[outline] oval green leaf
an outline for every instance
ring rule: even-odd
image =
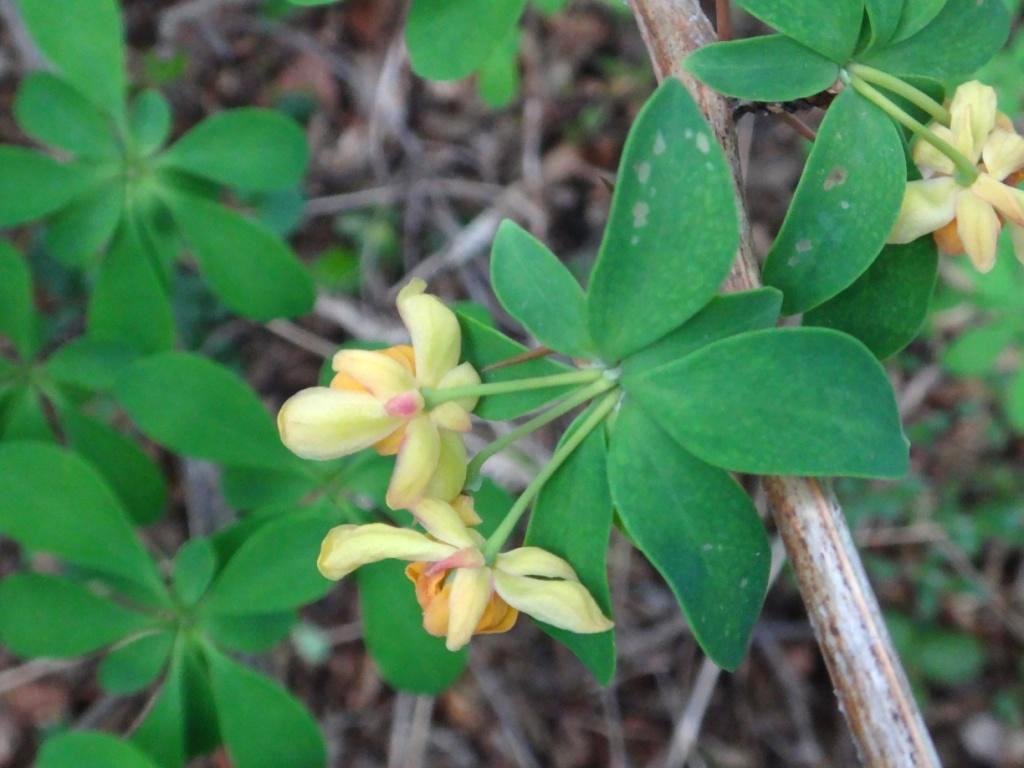
[[[189,195],[174,194],[166,197],[175,220],[181,228],[204,277],[214,291],[229,308],[252,319],[264,321],[282,317],[292,317],[309,312],[314,300],[314,288],[311,278],[288,246],[263,225],[231,211],[216,203]]]
[[[755,508],[741,487],[724,471],[700,461],[677,444],[634,404],[628,403],[621,409],[612,431],[609,458],[609,482],[617,511],[636,547],[647,557],[672,589],[700,646],[716,664],[734,670],[743,658],[752,629],[761,608],[767,586],[771,556],[767,538]]]
[[[768,102],[792,100],[816,94],[831,87],[839,77],[839,65],[784,35],[770,35],[712,44],[698,49],[686,59],[686,67],[705,83],[725,95],[747,100]]]
[[[678,361],[624,382],[628,392],[677,442],[699,458],[715,466],[743,473],[810,476],[899,477],[907,471],[908,445],[901,428],[895,397],[884,370],[866,347],[850,336],[826,329],[790,328],[749,332],[714,343]]]
[[[110,734],[84,731],[68,731],[46,741],[40,750],[35,768],[159,768],[148,757],[129,743],[125,742]]]
[[[539,342],[570,357],[587,357],[594,354],[587,326],[586,299],[582,288],[565,266],[547,247],[514,222],[506,219],[498,229],[491,254],[491,279],[494,292],[506,311],[522,324]]]
[[[649,99],[631,128],[620,165],[608,223],[588,288],[589,325],[592,338],[607,362],[614,362],[646,345],[688,320],[712,297],[727,274],[739,240],[732,179],[719,144],[684,86],[671,77]]]
[[[14,116],[19,126],[26,134],[42,144],[53,146],[84,157],[119,158],[120,150],[112,119],[63,79],[46,72],[30,73],[21,83],[14,105]]]
[[[938,255],[933,240],[929,236],[906,245],[888,245],[864,274],[848,288],[828,301],[805,314],[804,325],[832,328],[858,338],[880,359],[885,359],[901,350],[915,338],[926,318],[937,275]]]
[[[8,242],[0,240],[0,336],[5,336],[10,340],[23,360],[28,361],[36,354],[39,341],[31,272],[25,259]]]
[[[0,643],[16,655],[27,657],[50,657],[63,658],[79,656],[92,652],[144,628],[152,620],[96,595],[84,587],[61,578],[32,573],[15,573],[0,580]]]
[[[413,0],[409,13],[406,29],[406,39],[413,69],[419,76],[435,80],[450,80],[465,77],[478,68],[516,25],[525,5],[524,0]]]
[[[899,210],[906,182],[903,145],[893,121],[851,89],[846,89],[833,101],[822,124],[781,229],[764,264],[764,281],[784,292],[783,314],[794,314],[808,310],[838,294],[867,270],[885,243]]]
[[[104,183],[74,200],[51,217],[46,223],[44,242],[47,249],[56,259],[66,265],[78,267],[86,265],[112,238],[121,220],[124,209],[124,184],[118,179]]]
[[[125,369],[115,387],[115,396],[143,432],[156,441],[179,453],[230,465],[281,467],[293,462],[293,458],[282,445],[272,420],[263,405],[243,379],[217,363],[195,354],[169,352],[148,357]]]
[[[8,227],[37,220],[60,209],[94,183],[95,177],[86,167],[73,164],[63,164],[41,153],[15,146],[0,146],[0,167],[3,171],[0,175],[0,227]]]
[[[98,679],[102,687],[109,693],[120,696],[135,693],[144,689],[154,682],[166,667],[172,651],[175,638],[174,634],[167,632],[156,632],[139,637],[113,649],[105,656],[98,669]]]
[[[281,113],[260,108],[240,108],[214,114],[199,123],[174,144],[162,157],[161,162],[221,184],[249,191],[272,191],[294,186],[301,181],[308,163],[308,150],[305,136],[301,128],[295,121]]]
[[[737,4],[757,18],[789,37],[840,64],[845,64],[854,50],[860,35],[865,0],[836,0],[827,3],[802,0],[738,0]]]
[[[175,556],[172,582],[176,594],[185,605],[194,605],[206,592],[217,570],[217,555],[211,543],[206,538],[194,538],[185,543]]]

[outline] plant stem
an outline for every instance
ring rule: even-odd
[[[466,484],[467,488],[473,488],[483,466],[486,461],[523,437],[560,417],[593,398],[607,391],[616,385],[608,379],[602,379],[572,393],[537,415],[496,439],[476,454],[468,464]]]
[[[951,120],[950,114],[945,107],[922,91],[899,78],[882,71],[866,65],[854,63],[849,65],[848,70],[851,74],[863,80],[874,84],[903,97],[930,115],[939,122],[948,126]]]
[[[969,186],[978,178],[978,172],[975,166],[970,160],[951,144],[938,136],[927,127],[909,115],[871,85],[859,77],[853,75],[849,81],[852,87],[859,93],[887,113],[891,117],[912,131],[915,135],[928,142],[952,160],[958,171],[958,180],[962,186]]]
[[[614,391],[605,396],[575,432],[570,435],[555,451],[551,458],[516,500],[498,527],[486,541],[483,551],[486,562],[491,564],[530,504],[548,480],[595,428],[601,424],[615,406],[620,394]]]
[[[423,388],[421,393],[429,409],[450,401],[461,399],[513,393],[538,389],[559,387],[577,384],[589,384],[603,377],[603,372],[596,369],[589,369],[538,377],[439,389],[440,388]]]

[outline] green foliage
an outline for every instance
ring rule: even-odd
[[[71,731],[50,739],[43,745],[36,763],[36,768],[159,768],[146,755],[133,746],[104,733],[84,731]]]
[[[863,0],[838,0],[832,3],[810,3],[799,0],[738,0],[738,5],[787,36],[840,64],[844,64],[853,52],[859,36],[864,6]]]
[[[908,450],[900,425],[895,399],[884,371],[860,342],[834,331],[807,328],[754,331],[717,341],[679,360],[625,381],[626,390],[658,424],[683,446],[706,462],[732,471],[780,475],[898,477],[907,470]],[[737,369],[737,361],[742,361],[742,374]]]
[[[849,287],[828,301],[805,314],[803,324],[832,328],[849,334],[859,339],[880,359],[888,358],[904,348],[918,333],[926,318],[937,275],[938,254],[931,238],[922,238],[910,244],[885,246],[876,261]]]
[[[702,81],[721,93],[738,98],[759,101],[785,101],[802,97],[828,89],[839,77],[839,67],[835,62],[783,35],[770,35],[707,45],[697,50],[686,59],[686,67]],[[770,79],[764,76],[765,62],[774,63]]]
[[[739,239],[730,173],[717,141],[681,83],[669,78],[652,97],[635,120],[625,146],[608,223],[588,289],[588,310],[591,336],[604,359],[611,363],[649,344],[689,318],[710,300],[729,270]]]
[[[494,292],[504,308],[542,343],[571,357],[586,357],[592,354],[593,347],[587,326],[586,299],[582,288],[564,265],[545,246],[516,224],[506,220],[499,228],[494,243],[491,260],[491,278]]]
[[[632,403],[626,403],[613,427],[609,457],[609,481],[613,500],[629,536],[671,587],[702,649],[720,666],[733,670],[741,661],[766,591],[771,556],[766,535],[750,499],[727,473],[698,460],[657,426],[664,418],[653,419]]]
[[[483,64],[498,43],[503,40],[517,23],[525,5],[525,0],[413,0],[407,21],[406,38],[413,69],[422,77],[440,80],[456,79],[467,76]]]
[[[812,309],[840,292],[865,272],[880,252],[895,222],[905,185],[902,142],[896,128],[886,116],[852,90],[847,88],[831,105],[822,124],[792,202],[763,268],[765,282],[784,291],[783,314],[793,314]]]

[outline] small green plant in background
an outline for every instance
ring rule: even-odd
[[[122,23],[116,1],[103,0],[87,5],[72,0],[25,0],[18,5],[32,37],[56,69],[32,74],[23,81],[14,104],[14,116],[21,130],[62,157],[14,146],[0,146],[0,228],[45,219],[44,245],[63,263],[89,270],[95,277],[89,308],[89,332],[98,339],[127,341],[145,352],[171,347],[175,333],[169,298],[179,251],[188,249],[210,289],[233,311],[258,320],[304,314],[313,302],[313,283],[285,243],[261,224],[220,202],[225,186],[245,194],[269,193],[298,185],[305,171],[308,153],[302,130],[286,116],[264,109],[246,108],[221,112],[200,123],[170,147],[165,147],[172,128],[170,104],[156,91],[147,89],[128,101]]]

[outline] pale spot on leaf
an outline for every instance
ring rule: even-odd
[[[811,250],[814,244],[808,239],[802,239],[796,242],[795,246],[798,253],[805,253]]]
[[[703,133],[698,133],[695,140],[697,148],[702,154],[707,154],[710,150],[710,142],[708,136]]]
[[[667,143],[661,131],[657,131],[653,151],[655,155],[661,155],[667,150]]]
[[[648,221],[648,216],[650,212],[650,207],[646,202],[640,201],[635,204],[632,209],[633,219],[633,226],[636,228],[641,228],[647,225]]]
[[[836,187],[843,185],[848,179],[848,172],[843,166],[834,166],[831,170],[825,180],[823,187],[824,191],[828,191]]]
[[[635,168],[638,180],[642,184],[646,184],[650,177],[652,168],[650,162],[643,162],[636,164]]]

